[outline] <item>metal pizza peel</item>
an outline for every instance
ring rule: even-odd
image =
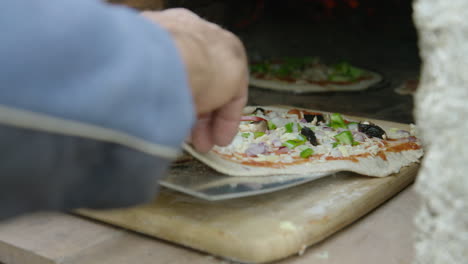
[[[240,177],[229,176],[216,171],[188,154],[185,154],[176,161],[171,166],[165,179],[160,181],[160,185],[170,189],[190,195],[199,198],[212,201],[230,199],[268,193],[292,187],[324,177],[334,173],[307,174],[287,175]]]

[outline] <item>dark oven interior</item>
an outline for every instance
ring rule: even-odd
[[[215,22],[232,31],[241,38],[245,45],[250,59],[271,58],[286,56],[318,56],[323,62],[332,63],[345,60],[361,67],[375,71],[383,75],[383,81],[367,90],[359,92],[345,92],[298,94],[268,91],[254,88],[250,89],[249,103],[262,105],[277,104],[286,104],[316,109],[340,112],[402,122],[413,122],[412,112],[413,102],[411,94],[402,95],[395,92],[404,82],[418,80],[420,62],[417,44],[417,35],[412,19],[412,2],[408,0],[295,0],[291,1],[273,0],[168,0],[165,7],[185,7],[197,13],[208,20]]]

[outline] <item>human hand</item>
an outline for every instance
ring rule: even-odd
[[[229,144],[237,132],[242,110],[246,103],[248,82],[247,60],[244,48],[240,40],[234,35],[215,24],[207,22],[188,10],[179,8],[156,12],[142,12],[143,16],[158,24],[170,32],[179,50],[185,65],[197,113],[197,121],[192,131],[191,139],[192,143],[197,150],[203,152],[209,151],[215,145],[223,146]]]

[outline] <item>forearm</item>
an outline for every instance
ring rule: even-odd
[[[5,3],[0,10],[0,29],[2,36],[0,47],[0,152],[2,159],[0,171],[0,218],[35,210],[54,210],[81,207],[109,207],[124,206],[148,201],[155,194],[158,179],[178,150],[180,143],[187,135],[193,122],[193,106],[184,68],[178,53],[168,33],[130,11],[122,8],[110,8],[96,1],[85,0],[79,1],[47,0],[30,1],[18,0]]]

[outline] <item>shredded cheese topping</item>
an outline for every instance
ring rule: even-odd
[[[293,163],[299,159],[305,159],[300,157],[301,152],[309,148],[313,150],[313,155],[307,159],[314,158],[324,162],[327,157],[340,158],[363,154],[377,156],[380,151],[385,151],[386,147],[385,140],[375,137],[371,137],[359,131],[356,121],[344,119],[348,123],[347,128],[332,128],[327,125],[330,121],[328,116],[324,115],[325,121],[317,124],[316,120],[309,122],[295,114],[289,114],[287,109],[281,110],[270,111],[265,107],[265,113],[257,110],[254,114],[250,113],[245,114],[257,116],[266,120],[257,122],[247,121],[241,122],[238,133],[230,145],[223,147],[217,146],[213,148],[215,152],[229,156],[238,161],[271,162]],[[400,140],[404,140],[411,136],[412,132],[392,128],[385,131],[389,139]],[[343,144],[337,141],[335,136],[344,131],[349,131],[353,137],[354,144]],[[301,128],[308,127],[314,132],[318,145],[315,146],[301,134]],[[262,122],[266,123],[267,121],[273,123],[277,128],[268,130]],[[263,129],[265,133],[255,138],[255,132],[259,132],[258,129]],[[287,146],[287,141],[299,142],[297,146]],[[292,123],[292,131],[287,132],[286,125]]]

